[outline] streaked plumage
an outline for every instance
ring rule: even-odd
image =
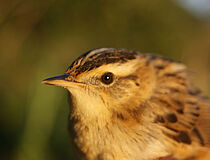
[[[210,105],[209,100],[201,95],[199,91],[192,86],[189,80],[189,72],[183,64],[169,60],[164,58],[151,55],[142,54],[136,51],[132,51],[124,49],[101,48],[89,51],[76,59],[68,69],[65,75],[44,80],[43,83],[65,87],[70,93],[73,105],[70,109],[69,128],[75,143],[83,159],[92,160],[154,160],[158,159],[165,160],[210,160]]]

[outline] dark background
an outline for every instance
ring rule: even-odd
[[[64,73],[66,69],[77,56],[91,49],[103,47],[122,48],[126,48],[140,51],[143,53],[157,53],[163,56],[180,61],[186,64],[195,74],[193,81],[206,95],[210,95],[210,13],[210,2],[207,0],[195,0],[191,4],[192,0],[94,0],[0,0],[0,160],[51,160],[74,159],[74,154],[71,149],[71,145],[67,130],[68,105],[67,100],[66,91],[62,88],[43,85],[39,82],[46,78]]]

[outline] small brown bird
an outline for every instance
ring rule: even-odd
[[[70,108],[69,126],[70,132],[77,147],[81,154],[81,159],[88,160],[210,160],[210,103],[206,98],[202,96],[198,90],[193,87],[189,81],[189,72],[183,64],[164,58],[150,55],[142,54],[136,51],[132,51],[124,49],[101,48],[92,50],[84,54],[74,61],[64,75],[59,76],[46,79],[42,82],[46,84],[64,87],[70,92],[69,96],[74,104]]]

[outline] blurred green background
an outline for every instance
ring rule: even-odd
[[[210,2],[205,0],[111,0],[41,0],[0,0],[0,94],[0,160],[47,160],[76,159],[68,136],[67,127],[68,107],[66,91],[62,88],[43,85],[39,82],[46,78],[64,73],[66,69],[77,56],[91,49],[103,47],[126,48],[140,51],[144,53],[156,53],[185,63],[197,75],[193,79],[195,84],[200,87],[206,95],[210,95],[210,21]]]

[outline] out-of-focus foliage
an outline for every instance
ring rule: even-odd
[[[165,0],[134,0],[130,1],[124,0],[87,0],[83,1],[75,0],[0,0],[0,7],[0,99],[0,160],[47,160],[74,159],[74,155],[68,135],[67,128],[68,107],[65,89],[46,86],[39,83],[45,78],[63,73],[73,60],[82,53],[94,48],[104,47],[127,48],[149,53],[157,53],[164,56],[181,61],[187,64],[196,74],[195,82],[206,94],[210,93],[210,86],[208,83],[210,79],[210,28],[209,19],[202,20],[198,19],[179,6],[175,1]]]

